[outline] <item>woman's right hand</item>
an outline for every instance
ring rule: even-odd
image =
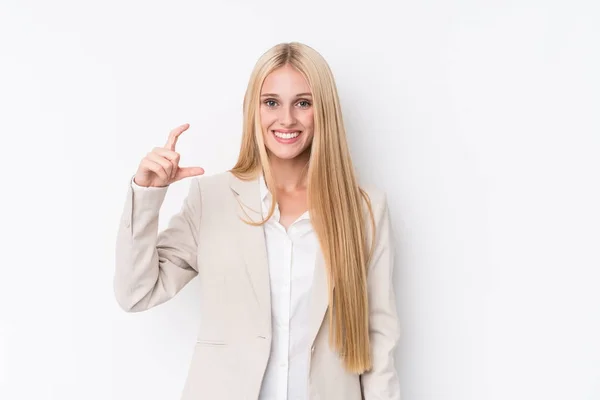
[[[147,187],[164,187],[184,178],[196,176],[204,174],[204,169],[199,167],[179,167],[180,154],[174,151],[179,135],[190,127],[187,123],[172,130],[164,147],[156,147],[141,160],[135,176],[134,181],[137,185]]]

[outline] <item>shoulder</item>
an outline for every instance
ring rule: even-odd
[[[379,187],[372,184],[366,184],[364,185],[360,185],[360,187],[366,194],[369,200],[374,213],[376,215],[380,214],[383,210],[387,208],[387,194],[384,190]]]
[[[370,201],[371,209],[364,201],[364,211],[367,233],[367,237],[372,238],[375,231],[375,236],[380,238],[384,235],[391,235],[391,224],[390,213],[388,205],[388,197],[386,192],[380,188],[373,185],[360,185],[361,189],[366,193]]]
[[[216,189],[221,189],[229,187],[232,175],[229,171],[225,171],[210,175],[202,175],[194,177],[192,183],[197,184],[201,191],[207,190],[212,192]]]

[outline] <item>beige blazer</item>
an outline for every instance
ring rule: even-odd
[[[126,199],[117,235],[114,286],[117,302],[125,311],[136,312],[147,310],[172,298],[193,278],[199,276],[201,290],[198,310],[201,314],[202,326],[198,334],[181,400],[257,400],[270,353],[271,339],[271,310],[268,265],[263,228],[246,225],[240,218],[258,220],[261,216],[259,180],[241,181],[228,171],[216,175],[191,178],[189,192],[179,212],[170,219],[167,228],[158,234],[158,217],[167,189],[134,192],[129,180]],[[322,253],[318,252],[311,297],[311,317],[308,329],[313,341],[309,366],[309,400],[359,400],[400,399],[400,387],[394,363],[394,350],[400,336],[392,278],[394,256],[391,226],[385,194],[373,188],[365,188],[371,198],[376,220],[376,248],[368,273],[370,336],[374,366],[372,370],[361,375],[349,373],[344,370],[340,357],[330,349],[328,342],[329,322],[325,317],[328,306],[327,280]],[[247,217],[239,203],[246,204]]]

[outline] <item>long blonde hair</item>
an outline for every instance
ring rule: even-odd
[[[243,105],[243,133],[241,147],[237,164],[229,171],[242,180],[254,179],[262,172],[268,187],[274,187],[269,158],[264,142],[260,119],[260,93],[265,77],[274,70],[288,64],[303,74],[312,90],[314,113],[314,134],[308,167],[308,206],[312,224],[316,234],[323,254],[328,276],[329,298],[330,346],[340,354],[348,371],[361,374],[373,366],[370,351],[367,280],[368,263],[373,251],[375,226],[372,208],[367,193],[358,185],[348,147],[338,94],[333,75],[326,61],[317,51],[301,43],[294,42],[277,44],[259,58],[251,74]],[[364,210],[361,198],[365,200],[370,215],[372,238],[371,246],[367,247],[367,239]],[[255,225],[263,225],[272,215],[277,202],[276,191],[272,191],[271,207],[265,220],[258,222],[245,222]]]

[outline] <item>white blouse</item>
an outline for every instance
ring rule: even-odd
[[[260,400],[308,400],[308,365],[311,345],[307,330],[309,314],[309,300],[318,246],[317,238],[310,221],[308,211],[301,215],[287,230],[279,223],[280,217],[279,208],[277,204],[273,216],[264,226],[270,278],[272,313],[272,343],[271,352],[260,393]],[[266,217],[271,203],[271,194],[267,188],[262,174],[260,180],[260,188],[263,216]]]

